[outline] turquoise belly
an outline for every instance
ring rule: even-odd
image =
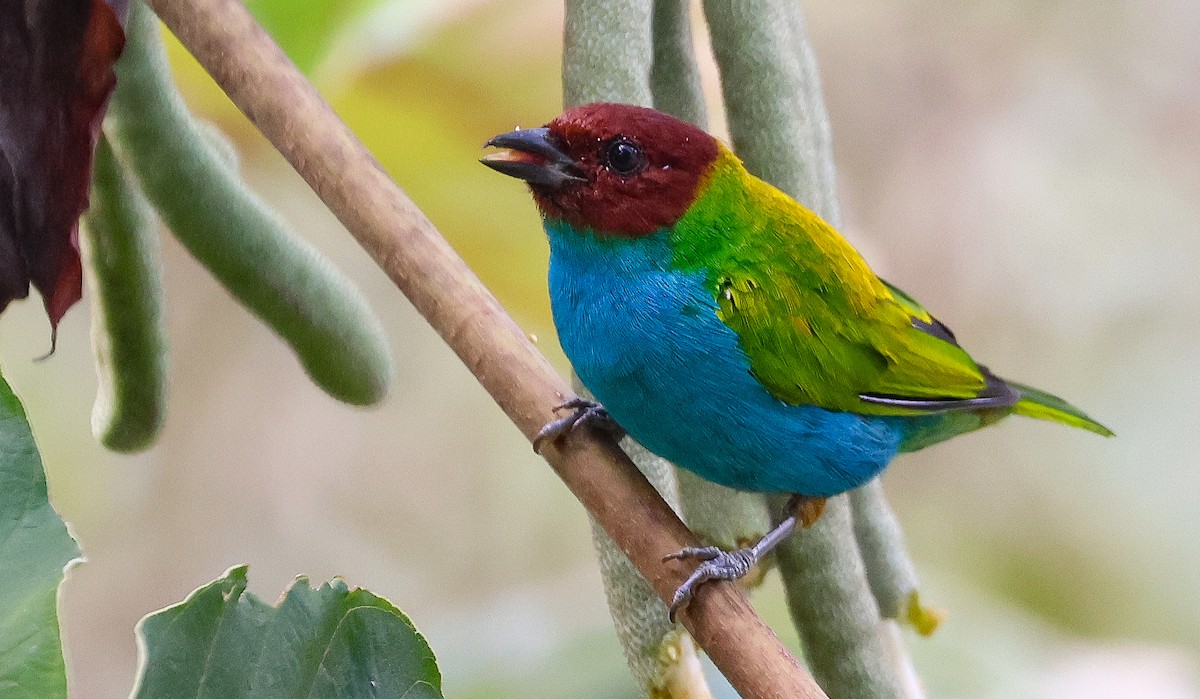
[[[550,288],[554,317],[563,348],[583,383],[631,435],[650,450],[707,479],[736,489],[828,496],[859,486],[878,474],[897,453],[904,427],[902,419],[830,411],[811,406],[790,406],[772,397],[752,375],[737,337],[716,315],[716,305],[701,276],[670,270],[670,252],[665,233],[639,240],[603,239],[573,231],[558,223],[546,224],[551,244]]]

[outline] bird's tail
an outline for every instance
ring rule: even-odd
[[[1006,382],[1019,393],[1022,398],[1012,407],[1015,413],[1039,419],[1053,421],[1088,430],[1103,436],[1113,436],[1113,432],[1061,398],[1029,386],[1013,382]]]

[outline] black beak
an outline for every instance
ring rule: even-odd
[[[536,187],[557,190],[569,184],[582,183],[587,181],[580,169],[571,158],[556,147],[550,140],[548,127],[520,129],[494,137],[484,144],[485,147],[497,147],[503,149],[479,159],[481,163],[504,174],[521,179]]]

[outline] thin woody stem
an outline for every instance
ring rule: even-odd
[[[449,345],[529,440],[555,416],[552,409],[571,395],[569,387],[447,243],[268,36],[238,0],[151,0],[149,4],[235,103],[286,158]],[[547,461],[666,601],[685,577],[683,567],[661,564],[663,556],[698,542],[613,442],[580,434],[543,450]],[[704,586],[682,617],[683,623],[744,698],[809,698],[826,696],[752,609],[738,587],[724,583]]]

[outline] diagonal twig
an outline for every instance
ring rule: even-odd
[[[151,0],[149,4],[234,102],[286,158],[406,296],[453,349],[519,429],[530,439],[554,416],[552,408],[570,394],[570,389],[415,205],[405,195],[237,0]],[[579,434],[545,450],[547,461],[666,601],[683,579],[682,571],[660,564],[663,556],[697,541],[612,441]],[[743,593],[731,584],[706,585],[681,617],[685,625],[743,697],[825,697],[822,691],[750,607]]]

